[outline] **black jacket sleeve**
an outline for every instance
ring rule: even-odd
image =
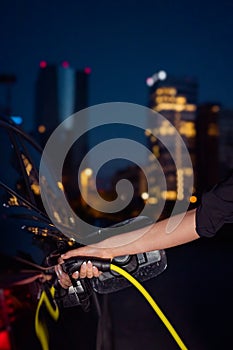
[[[222,181],[216,185],[209,191],[203,194],[201,199],[201,203],[198,207],[196,211],[196,229],[197,233],[201,236],[210,237],[214,236],[219,229],[226,223],[233,223],[233,171],[231,171],[230,175]]]

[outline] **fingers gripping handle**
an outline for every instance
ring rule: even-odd
[[[66,260],[62,265],[64,271],[70,276],[75,272],[80,270],[82,264],[88,260],[89,260],[92,262],[93,266],[97,267],[99,270],[103,272],[110,271],[110,269],[111,259],[102,259],[94,257],[78,256],[80,257],[74,257]]]

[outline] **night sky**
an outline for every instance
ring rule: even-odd
[[[232,21],[233,0],[212,1],[198,0],[194,2],[181,0],[175,1],[138,0],[98,1],[59,0],[55,1],[3,0],[0,6],[0,44],[0,73],[16,74],[18,80],[13,89],[12,113],[24,116],[26,128],[30,129],[34,115],[35,82],[40,60],[46,60],[50,63],[59,63],[66,59],[75,68],[91,67],[89,105],[113,101],[123,101],[147,105],[148,99],[145,79],[161,68],[176,76],[196,77],[199,82],[199,102],[218,102],[229,108],[233,108],[233,47],[232,43],[233,31]]]

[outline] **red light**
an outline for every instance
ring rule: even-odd
[[[6,350],[10,350],[11,348],[10,342],[9,335],[7,331],[1,331],[0,334],[0,341],[1,349]]]
[[[39,65],[41,67],[39,68],[43,68],[42,69],[47,67],[47,62],[45,61],[41,61]]]
[[[69,68],[70,65],[68,61],[63,61],[62,63],[62,67],[65,68]]]
[[[91,68],[90,67],[86,67],[85,69],[84,67],[84,71],[86,74],[90,74],[91,72]]]

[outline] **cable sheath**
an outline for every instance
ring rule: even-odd
[[[133,285],[137,288],[149,303],[155,312],[164,324],[178,345],[181,350],[188,350],[188,349],[183,342],[167,318],[161,310],[157,304],[151,296],[141,284],[131,275],[123,269],[113,264],[110,264],[110,269],[118,273],[127,279]]]

